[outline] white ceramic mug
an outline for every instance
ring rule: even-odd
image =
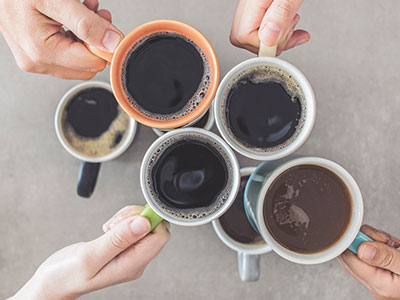
[[[248,244],[239,242],[230,237],[225,231],[221,225],[220,220],[216,218],[212,223],[214,229],[217,235],[226,246],[237,252],[238,266],[239,274],[242,281],[247,281],[251,282],[259,280],[260,268],[260,255],[267,253],[271,251],[271,247],[264,242],[259,243],[255,244]],[[256,167],[249,167],[240,169],[240,173],[241,177],[249,176],[255,171]]]
[[[204,126],[202,128],[206,130],[211,130],[214,124],[214,114],[212,109],[208,109],[202,116],[192,122],[187,125],[186,125],[181,128],[193,127],[200,128],[194,125],[198,122],[208,113],[206,122]],[[152,128],[155,133],[160,137],[161,136],[167,132],[174,130],[176,129],[165,129],[163,130],[155,128]]]
[[[316,113],[316,109],[315,96],[311,85],[301,71],[291,64],[285,61],[275,57],[275,47],[266,47],[262,45],[260,49],[259,57],[249,59],[236,66],[227,73],[219,86],[213,105],[216,124],[219,131],[222,136],[233,149],[239,153],[249,158],[263,161],[280,159],[294,153],[306,141],[310,134],[314,125]],[[225,91],[228,87],[232,79],[238,74],[246,70],[261,65],[275,66],[282,69],[289,73],[294,80],[298,82],[304,94],[305,102],[305,118],[304,125],[295,139],[288,145],[282,149],[278,149],[274,151],[266,151],[250,149],[230,136],[234,134],[227,128],[222,120],[225,113],[223,109],[222,102],[226,93]]]
[[[240,187],[240,174],[238,161],[232,149],[226,144],[224,140],[212,132],[198,128],[185,128],[181,129],[177,129],[167,133],[158,138],[148,149],[142,161],[140,176],[140,182],[142,191],[147,203],[146,212],[146,216],[154,226],[163,219],[177,225],[188,226],[193,226],[202,225],[210,222],[222,215],[231,205],[235,199]],[[149,184],[148,172],[149,164],[154,163],[153,158],[154,153],[156,153],[160,146],[169,144],[172,139],[183,137],[197,136],[204,137],[208,140],[212,141],[220,150],[224,152],[224,156],[226,157],[232,171],[229,179],[231,187],[229,195],[222,206],[212,213],[204,217],[201,216],[195,219],[184,219],[170,213],[163,209],[157,201],[151,194],[147,185]],[[152,222],[152,216],[159,216],[155,218]]]
[[[95,187],[101,163],[115,159],[122,154],[128,149],[135,137],[137,127],[137,123],[133,118],[129,118],[130,122],[126,138],[122,142],[114,151],[103,156],[97,157],[91,157],[83,154],[74,149],[68,142],[65,137],[62,128],[62,116],[64,110],[75,95],[84,90],[92,88],[103,88],[113,93],[110,84],[104,82],[94,81],[89,81],[77,85],[70,89],[62,98],[57,107],[55,117],[55,127],[57,136],[61,144],[67,152],[76,158],[82,161],[81,167],[79,172],[77,190],[78,195],[85,197],[90,197]]]
[[[292,156],[278,161],[266,162],[260,164],[250,177],[246,186],[244,198],[246,213],[250,222],[258,231],[264,239],[278,255],[292,262],[303,264],[316,264],[326,262],[337,257],[348,248],[352,251],[356,253],[359,245],[365,241],[371,241],[371,239],[359,231],[362,224],[363,216],[363,201],[361,192],[356,182],[350,174],[342,167],[336,163],[326,159],[317,157],[312,157]],[[339,240],[332,246],[320,252],[308,254],[297,253],[286,248],[279,243],[268,230],[263,212],[264,200],[269,187],[278,176],[290,168],[300,165],[316,165],[328,169],[338,176],[346,185],[349,191],[352,204],[351,219],[349,224],[346,230]]]

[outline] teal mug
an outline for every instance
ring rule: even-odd
[[[337,257],[343,252],[348,249],[355,253],[362,242],[373,241],[359,230],[362,224],[364,209],[362,195],[360,190],[356,182],[350,174],[342,167],[336,163],[329,160],[317,157],[310,157],[294,155],[277,161],[265,162],[259,165],[252,174],[246,186],[244,197],[244,204],[246,213],[249,220],[252,225],[261,235],[274,252],[286,259],[293,262],[303,264],[316,264],[326,262]],[[290,250],[279,243],[270,232],[267,227],[263,211],[264,204],[264,200],[269,188],[276,178],[285,171],[300,165],[315,165],[327,169],[332,172],[340,178],[346,186],[349,192],[351,201],[351,209],[349,225],[338,241],[326,249],[319,252],[311,253],[300,253]]]

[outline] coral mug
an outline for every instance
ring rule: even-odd
[[[91,52],[96,55],[107,61],[111,67],[110,72],[110,80],[115,97],[120,105],[126,113],[137,121],[149,127],[161,129],[172,129],[187,125],[201,117],[207,110],[213,101],[219,82],[219,67],[217,57],[212,46],[205,36],[196,29],[189,25],[178,21],[170,20],[156,20],[142,25],[136,28],[123,38],[113,54],[98,49],[89,45],[86,45]],[[189,113],[179,118],[163,119],[156,119],[142,113],[129,101],[123,86],[123,71],[124,65],[132,49],[136,44],[150,35],[158,33],[156,32],[166,32],[181,35],[195,43],[201,50],[204,54],[209,68],[210,74],[209,85],[207,90],[203,99],[197,107]]]

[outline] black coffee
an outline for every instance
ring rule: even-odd
[[[351,196],[344,182],[336,174],[325,168],[313,165],[303,165],[291,168],[278,176],[268,189],[265,199],[264,208],[264,215],[268,230],[279,243],[290,250],[300,253],[314,253],[322,251],[334,245],[342,236],[348,227],[351,217]]]
[[[192,132],[185,132],[179,133],[179,128],[176,133],[159,144],[146,162],[145,171],[145,188],[154,203],[164,212],[172,217],[184,220],[205,218],[219,210],[230,196],[233,188],[233,168],[231,160],[225,148],[217,143],[214,139],[202,133]]]
[[[65,137],[71,146],[80,152],[91,157],[102,156],[111,152],[122,142],[127,134],[129,126],[129,118],[119,107],[112,93],[106,89],[100,88],[90,88],[81,91],[74,96],[67,105],[62,116],[63,124],[62,129]]]
[[[291,141],[302,127],[302,119],[305,112],[303,108],[303,101],[304,97],[301,90],[296,81],[284,70],[269,66],[257,66],[240,73],[228,86],[225,103],[226,125],[229,130],[235,139],[248,148],[263,149],[273,149],[279,147],[283,147]]]
[[[155,190],[160,200],[171,207],[180,208],[195,208],[206,207],[214,203],[227,184],[227,168],[224,158],[214,149],[207,144],[197,140],[184,139],[175,144],[170,147],[163,153],[154,166],[152,172],[152,179],[154,183]]]
[[[128,56],[124,66],[123,77],[124,87],[130,101],[144,114],[157,119],[170,119],[182,117],[195,109],[201,102],[207,92],[209,76],[208,64],[203,53],[199,47],[186,37],[172,33],[163,32],[151,35],[147,37],[136,45]]]
[[[245,176],[241,178],[240,190],[234,202],[227,212],[219,218],[220,223],[222,227],[225,231],[230,237],[238,242],[243,243],[254,243],[261,242],[262,240],[261,236],[255,231],[249,222],[246,215],[244,208],[244,191],[247,183],[249,179],[249,176]]]

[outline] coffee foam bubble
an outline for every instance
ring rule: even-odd
[[[67,143],[75,150],[81,154],[90,157],[101,157],[111,153],[117,149],[124,141],[128,135],[130,123],[130,119],[128,115],[122,111],[122,109],[118,107],[118,114],[111,124],[108,130],[104,132],[101,136],[94,138],[83,137],[77,134],[71,125],[67,121],[67,110],[64,110],[62,117],[62,132]]]
[[[304,93],[298,82],[295,80],[291,74],[281,68],[270,65],[255,65],[257,66],[250,67],[236,74],[227,85],[224,90],[221,103],[222,117],[222,122],[230,136],[232,138],[239,144],[251,151],[261,153],[273,153],[282,150],[291,144],[298,137],[304,126],[307,113],[307,108]],[[236,137],[229,127],[226,113],[227,109],[227,102],[230,90],[237,88],[242,80],[248,80],[254,84],[272,82],[280,84],[291,97],[293,102],[299,100],[301,105],[301,114],[295,133],[290,138],[280,145],[266,148],[258,147],[249,144]]]
[[[146,190],[148,191],[153,203],[161,210],[172,218],[174,219],[189,220],[198,220],[212,215],[222,207],[228,199],[233,187],[233,166],[225,149],[218,143],[209,137],[196,133],[183,133],[171,137],[158,146],[149,159],[146,164],[145,175],[146,180],[145,181]],[[162,202],[159,198],[153,187],[152,170],[154,166],[165,151],[172,145],[183,140],[194,140],[202,142],[217,150],[223,158],[227,168],[228,172],[227,176],[228,180],[224,189],[213,203],[209,207],[183,209],[172,207]]]
[[[133,106],[142,114],[147,117],[158,120],[168,121],[183,118],[191,113],[200,105],[207,93],[209,88],[211,76],[209,65],[206,56],[200,47],[193,41],[187,37],[176,33],[168,32],[156,32],[145,37],[135,44],[126,56],[125,60],[122,67],[122,76],[121,80],[125,95]],[[180,38],[195,47],[203,60],[204,72],[202,79],[197,90],[193,96],[183,108],[175,113],[167,114],[160,114],[148,111],[138,104],[128,91],[126,79],[126,72],[128,60],[135,51],[142,45],[150,39],[163,36]]]

